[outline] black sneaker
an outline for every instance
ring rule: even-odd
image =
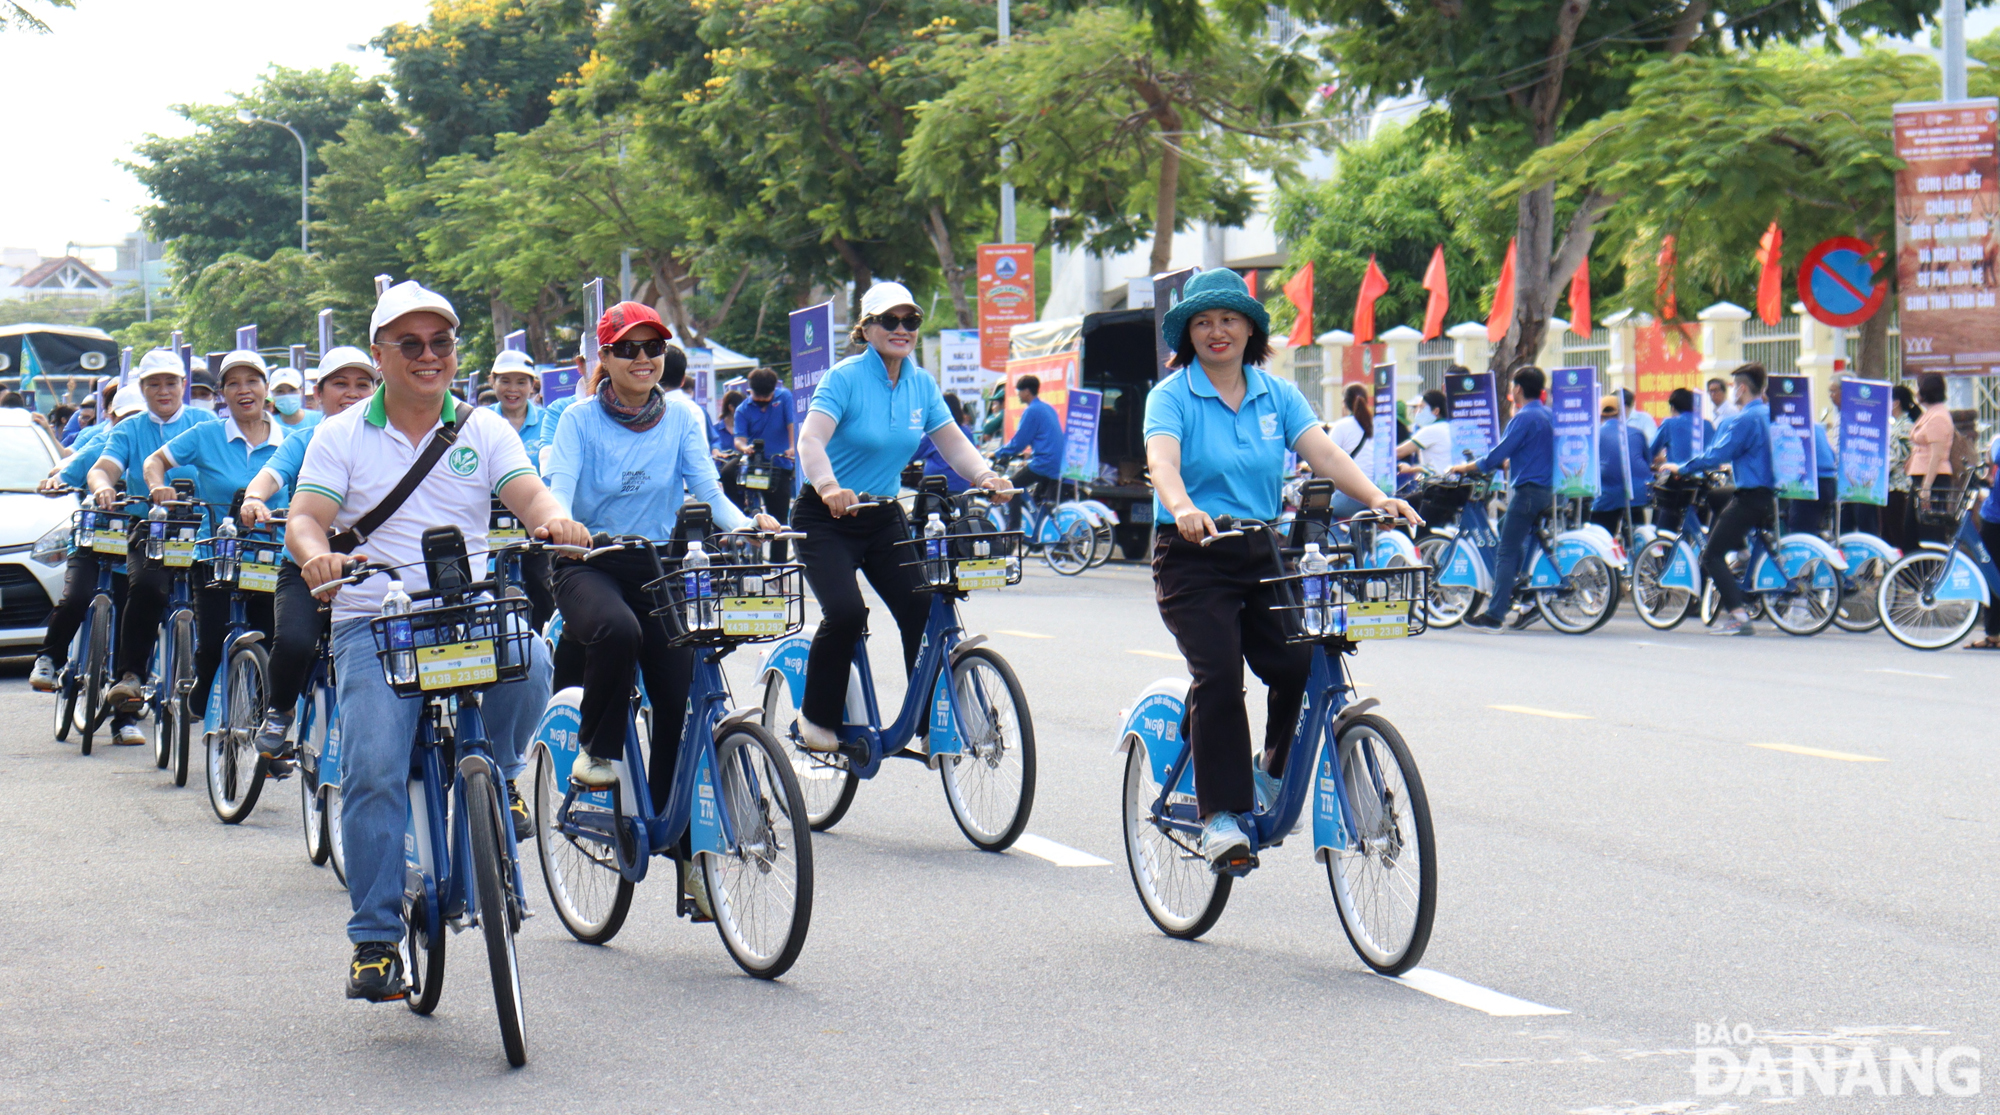
[[[355,946],[346,991],[348,999],[363,999],[373,1002],[397,1001],[405,998],[408,990],[403,978],[403,964],[398,944],[391,942],[363,942]]]
[[[143,708],[144,696],[142,680],[134,674],[128,672],[104,694],[105,703],[122,713],[136,714]]]
[[[515,782],[510,780],[507,784],[508,801],[513,820],[517,842],[534,838],[534,830],[531,823],[532,818],[528,804],[521,795]]]
[[[1487,631],[1499,631],[1504,629],[1503,623],[1484,612],[1480,612],[1467,616],[1463,621],[1466,626]]]

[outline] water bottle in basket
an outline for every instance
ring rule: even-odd
[[[1302,606],[1301,617],[1305,633],[1312,636],[1327,635],[1330,620],[1327,604],[1327,573],[1330,565],[1318,542],[1307,542],[1300,562]]]
[[[418,681],[411,621],[406,618],[397,618],[387,624],[388,631],[390,678],[392,685],[409,685]],[[382,614],[386,617],[407,617],[413,606],[401,579],[392,579],[382,604]]]
[[[952,580],[946,540],[946,527],[938,513],[933,512],[929,515],[924,528],[925,578],[930,585],[948,584]]]
[[[163,559],[168,510],[165,506],[156,504],[148,510],[148,533],[146,545],[146,556],[150,561],[158,562]]]
[[[237,580],[238,564],[238,533],[233,519],[224,516],[217,525],[212,563],[215,581],[233,583]]]
[[[715,626],[713,615],[714,606],[711,600],[711,561],[700,541],[689,541],[683,564],[683,582],[686,594],[685,621],[691,632]]]

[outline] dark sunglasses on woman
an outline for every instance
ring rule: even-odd
[[[623,360],[635,359],[642,351],[648,358],[656,358],[662,355],[668,346],[664,339],[657,339],[643,340],[620,340],[606,346],[613,356]]]
[[[880,314],[874,318],[874,322],[886,330],[891,331],[901,328],[913,333],[919,331],[923,320],[921,313],[913,312],[906,315]]]

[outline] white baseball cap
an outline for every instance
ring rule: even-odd
[[[239,349],[228,353],[221,362],[221,367],[216,370],[218,385],[230,369],[240,367],[254,367],[263,378],[269,379],[270,371],[264,359],[253,350]]]
[[[315,384],[324,376],[338,370],[349,367],[365,368],[373,376],[377,371],[369,353],[360,347],[342,345],[331,348],[324,354],[316,367],[308,372],[308,379]]]
[[[269,385],[273,392],[281,386],[288,386],[301,391],[303,387],[303,378],[295,368],[285,367],[277,370],[270,375]]]
[[[504,349],[497,354],[489,371],[489,377],[505,373],[514,373],[534,376],[538,374],[532,359],[528,354],[513,349]]]
[[[416,312],[432,312],[444,317],[456,329],[461,323],[448,300],[436,292],[425,288],[413,279],[392,286],[381,294],[371,317],[370,338],[374,337],[385,327],[405,315]]]
[[[864,317],[876,316],[898,306],[904,305],[917,306],[916,300],[907,287],[900,283],[891,281],[872,284],[863,296],[861,309]]]
[[[111,413],[114,418],[123,418],[139,412],[145,408],[144,399],[135,382],[121,386],[114,395],[111,404]]]
[[[170,349],[156,348],[146,353],[133,373],[132,380],[136,382],[155,375],[169,375],[186,378],[186,370],[179,356]]]

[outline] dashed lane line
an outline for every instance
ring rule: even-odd
[[[1184,661],[1181,655],[1177,654],[1143,649],[1128,649],[1127,653],[1136,655],[1161,659],[1178,662]]]
[[[1497,704],[1487,707],[1497,710],[1561,720],[1586,720],[1595,718],[1587,715],[1515,705]]]
[[[1021,630],[1003,629],[995,629],[995,633],[998,634],[1030,639],[1051,639],[1056,637],[1052,635]]]
[[[1902,676],[1942,680],[1953,680],[1952,676],[1948,675],[1891,668],[1869,668],[1862,672],[1878,673]]]
[[[1013,849],[1044,859],[1060,867],[1088,867],[1111,866],[1110,861],[1034,834],[1024,833],[1013,844]]]
[[[1436,998],[1498,1017],[1548,1016],[1570,1014],[1570,1010],[1542,1005],[1518,998],[1429,969],[1416,968],[1398,977],[1382,977]]]
[[[1747,746],[1794,754],[1850,762],[1888,762],[1888,758],[1784,743],[1751,743]]]

